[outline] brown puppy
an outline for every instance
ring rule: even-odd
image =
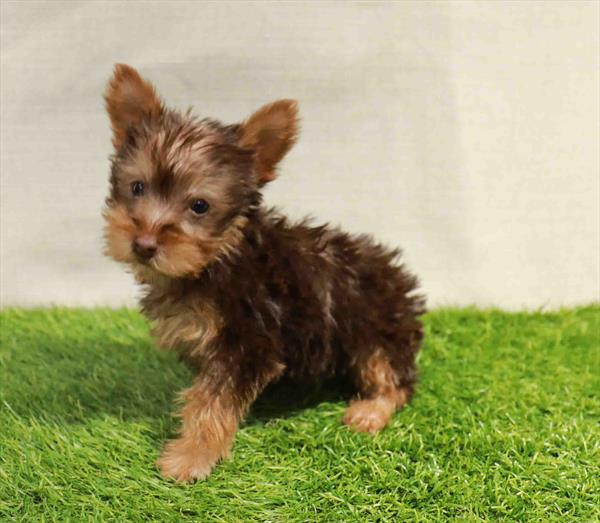
[[[349,406],[342,421],[358,431],[376,432],[385,426],[394,412],[410,401],[415,381],[415,356],[423,337],[419,315],[424,312],[424,299],[414,293],[418,281],[398,263],[399,251],[390,251],[365,236],[351,236],[331,227],[288,223],[285,218],[261,205],[261,187],[275,178],[277,164],[294,144],[298,131],[296,102],[284,99],[265,106],[241,124],[225,125],[211,119],[200,119],[165,108],[152,86],[128,65],[117,65],[104,95],[112,126],[114,151],[105,218],[106,253],[114,259],[129,265],[144,288],[142,310],[153,323],[153,333],[160,346],[176,349],[199,372],[193,384],[184,394],[181,435],[168,443],[158,463],[163,475],[184,482],[206,477],[218,461],[229,454],[237,428],[253,401],[266,385],[284,375],[300,379],[318,379],[345,372],[354,380],[359,398]]]

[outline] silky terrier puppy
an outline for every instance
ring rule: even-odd
[[[411,399],[415,382],[415,357],[424,336],[419,316],[424,312],[424,298],[416,293],[417,281],[398,261],[400,251],[387,249],[366,236],[353,236],[332,227],[290,222],[279,213],[262,205],[261,188],[276,177],[278,164],[296,141],[298,130],[297,102],[285,99],[265,105],[241,123],[228,125],[166,108],[152,86],[130,66],[118,64],[104,94],[111,125],[114,153],[111,158],[110,192],[104,209],[106,252],[113,259],[128,265],[143,288],[141,308],[152,324],[152,333],[158,345],[175,350],[198,372],[192,384],[183,394],[180,436],[168,442],[157,464],[163,476],[184,482],[207,477],[218,461],[229,455],[237,428],[255,399],[267,385],[285,376],[300,380],[322,380],[336,374],[348,375],[358,395],[347,408],[342,421],[354,430],[375,433],[387,424],[393,414]]]

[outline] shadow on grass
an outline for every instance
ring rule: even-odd
[[[81,337],[72,336],[67,333],[55,336],[48,335],[38,339],[15,340],[5,360],[7,378],[0,389],[0,399],[19,417],[60,424],[83,423],[91,417],[113,416],[126,421],[145,420],[160,428],[161,437],[174,430],[178,422],[171,414],[178,409],[178,393],[190,384],[194,374],[173,354],[156,349],[148,336],[141,333],[130,336],[100,336],[93,332]],[[246,422],[247,426],[276,418],[287,418],[324,402],[337,402],[351,395],[351,389],[345,380],[339,379],[316,385],[297,384],[284,380],[268,387],[253,406]]]
[[[296,383],[286,380],[270,385],[259,397],[254,404],[248,417],[247,424],[252,424],[253,421],[265,422],[271,419],[278,418],[282,419],[292,417],[307,409],[313,408],[323,403],[335,403],[348,400],[353,394],[352,386],[346,378],[340,377],[316,384]]]

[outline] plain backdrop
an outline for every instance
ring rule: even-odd
[[[403,247],[407,264],[420,275],[431,305],[493,305],[511,308],[553,307],[600,300],[599,77],[599,3],[595,1],[359,2],[1,1],[1,300],[3,305],[67,304],[72,305],[133,304],[136,293],[131,276],[102,255],[101,209],[107,188],[110,135],[101,95],[114,62],[128,62],[148,77],[171,104],[230,122],[238,121],[266,102],[287,96],[301,103],[302,138],[283,163],[280,178],[266,189],[266,201],[297,217],[310,214],[353,231],[371,233],[390,245]]]

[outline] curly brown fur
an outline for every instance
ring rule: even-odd
[[[106,252],[115,260],[128,264],[143,287],[142,310],[153,323],[153,333],[160,346],[177,350],[198,373],[192,387],[185,392],[180,437],[168,443],[158,464],[163,475],[184,482],[206,477],[218,461],[229,454],[237,428],[255,398],[270,383],[282,377],[317,381],[338,373],[351,375],[359,397],[349,406],[343,421],[356,430],[374,432],[386,426],[392,414],[410,400],[415,382],[415,356],[423,337],[419,316],[424,312],[424,299],[415,293],[417,281],[399,262],[399,252],[386,249],[367,236],[353,236],[327,226],[314,226],[307,222],[292,224],[275,211],[262,207],[260,187],[275,178],[277,164],[292,146],[298,133],[296,102],[284,99],[263,107],[242,124],[227,125],[166,109],[152,87],[131,67],[118,64],[105,94],[115,149],[105,213]]]

